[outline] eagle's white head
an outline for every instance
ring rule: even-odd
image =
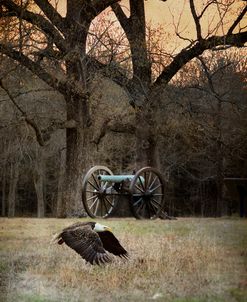
[[[93,230],[97,232],[101,232],[108,231],[112,232],[111,228],[107,226],[97,223],[96,222]]]

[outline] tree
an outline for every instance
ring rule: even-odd
[[[49,85],[63,94],[66,101],[67,111],[67,118],[71,125],[67,126],[67,149],[66,172],[66,182],[64,186],[63,203],[65,207],[60,215],[67,213],[68,215],[78,208],[80,197],[80,184],[81,174],[86,166],[84,159],[84,155],[87,151],[90,121],[88,102],[88,83],[90,76],[87,71],[89,62],[86,53],[86,41],[89,27],[92,20],[108,6],[117,1],[95,1],[93,5],[85,1],[67,1],[67,16],[63,18],[49,2],[43,1],[26,2],[20,1],[1,1],[1,18],[17,17],[19,26],[18,30],[19,34],[17,39],[10,44],[1,42],[0,51],[13,59],[18,61],[39,77]],[[25,43],[28,34],[29,42],[32,37],[34,41],[29,48]],[[55,71],[47,64],[51,62],[55,63],[59,62]],[[42,15],[34,12],[37,7],[42,11]],[[35,31],[30,36],[30,23]],[[45,143],[45,141],[40,140],[41,145]]]
[[[155,121],[155,114],[159,101],[160,93],[183,66],[192,59],[202,54],[205,50],[215,48],[219,46],[233,46],[242,47],[247,40],[247,31],[241,29],[240,24],[247,11],[247,7],[239,4],[240,11],[232,19],[234,20],[226,32],[219,34],[218,26],[203,35],[201,20],[210,7],[216,6],[219,12],[219,23],[224,25],[224,18],[234,1],[207,1],[199,13],[193,0],[189,0],[192,17],[195,22],[197,37],[175,55],[170,63],[164,67],[158,77],[152,77],[152,66],[147,50],[144,0],[129,0],[131,16],[127,17],[118,0],[68,0],[66,16],[62,17],[56,9],[48,0],[19,1],[7,0],[0,0],[1,7],[0,14],[1,20],[12,20],[16,35],[4,35],[0,43],[0,52],[17,61],[30,70],[41,79],[64,96],[66,102],[67,118],[63,126],[66,130],[66,180],[64,185],[63,202],[64,207],[59,215],[69,215],[79,207],[81,174],[87,165],[84,155],[88,152],[88,145],[90,134],[91,117],[89,108],[90,84],[94,74],[100,72],[126,89],[132,97],[132,102],[136,110],[136,153],[137,167],[148,164],[155,166],[159,165],[159,157],[157,153],[157,135],[158,127]],[[130,78],[113,62],[102,63],[88,53],[86,45],[90,26],[95,17],[110,6],[114,12],[122,27],[129,42],[133,72]],[[41,135],[40,145],[47,143],[45,138]]]
[[[237,163],[242,158],[242,166],[246,157],[245,123],[244,120],[246,116],[246,84],[244,80],[246,72],[246,60],[244,55],[244,51],[237,51],[227,51],[207,52],[204,56],[200,56],[198,60],[194,60],[183,69],[176,84],[183,92],[180,96],[179,103],[182,107],[183,116],[179,120],[180,135],[183,139],[183,147],[180,146],[184,157],[183,162],[186,169],[192,173],[196,181],[190,184],[188,190],[190,194],[189,204],[192,208],[193,203],[202,209],[202,214],[208,213],[219,216],[227,212],[227,205],[224,199],[224,191],[223,180],[227,175],[240,176],[241,166]],[[184,177],[180,189],[183,187],[183,195],[185,195],[186,183],[189,177]],[[206,187],[212,192],[209,199],[207,195]],[[186,124],[182,122],[186,118]]]
[[[38,217],[44,216],[46,209],[49,211],[53,210],[48,203],[49,195],[47,191],[50,189],[56,194],[56,184],[49,179],[47,182],[45,175],[53,173],[56,175],[57,167],[53,166],[51,169],[49,162],[56,161],[58,150],[64,148],[64,135],[59,134],[59,130],[55,133],[50,133],[53,124],[59,123],[64,117],[64,104],[62,96],[38,79],[35,79],[31,73],[23,67],[19,66],[9,59],[1,60],[0,85],[0,120],[1,162],[1,183],[0,192],[2,192],[2,216],[6,214],[5,209],[10,209],[8,216],[11,212],[17,215],[22,214],[26,209],[28,202],[30,207],[29,211],[36,211]],[[52,143],[46,146],[41,147],[38,143],[42,144],[44,136],[50,136],[52,135]],[[24,188],[29,187],[29,194]],[[51,110],[51,101],[53,110]],[[28,195],[31,196],[33,194],[29,200]],[[10,201],[9,205],[6,201]]]
[[[243,46],[247,39],[247,31],[232,33],[237,29],[247,10],[246,4],[229,27],[225,34],[217,35],[219,24],[224,24],[224,18],[233,2],[207,1],[199,13],[196,8],[193,0],[189,1],[191,13],[196,29],[196,39],[183,38],[177,30],[176,34],[188,42],[187,44],[181,51],[174,55],[173,60],[166,66],[163,69],[159,76],[152,82],[152,72],[147,50],[145,28],[145,18],[144,1],[139,0],[137,1],[130,1],[130,15],[128,18],[118,3],[111,6],[125,32],[129,42],[132,56],[133,76],[129,86],[130,91],[133,86],[136,93],[133,99],[142,99],[139,103],[136,122],[137,144],[139,147],[137,151],[137,160],[139,165],[143,165],[143,163],[147,163],[151,165],[158,165],[157,146],[157,125],[154,124],[155,118],[154,114],[156,110],[159,99],[160,93],[183,66],[192,59],[202,54],[205,50],[217,48],[219,46]],[[210,7],[216,5],[219,12],[219,19],[216,25],[205,33],[203,33],[201,21],[203,17]]]

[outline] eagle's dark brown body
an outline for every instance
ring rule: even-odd
[[[75,250],[78,254],[88,262],[92,264],[98,264],[110,262],[113,260],[107,252],[111,253],[117,256],[127,258],[128,254],[126,250],[122,247],[118,240],[113,234],[108,227],[99,224],[94,222],[78,222],[68,227],[63,229],[62,232],[55,237],[57,243],[61,245],[61,244],[66,243],[70,247]]]

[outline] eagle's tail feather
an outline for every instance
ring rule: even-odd
[[[51,243],[55,243],[56,245],[56,243],[60,245],[63,244],[64,241],[61,236],[61,233],[57,234],[58,233],[54,234],[52,238]]]

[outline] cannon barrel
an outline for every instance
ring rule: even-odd
[[[98,180],[105,181],[113,182],[115,183],[119,183],[123,181],[131,181],[134,177],[136,175],[98,175]],[[144,179],[141,175],[140,177],[142,182],[144,183]]]

